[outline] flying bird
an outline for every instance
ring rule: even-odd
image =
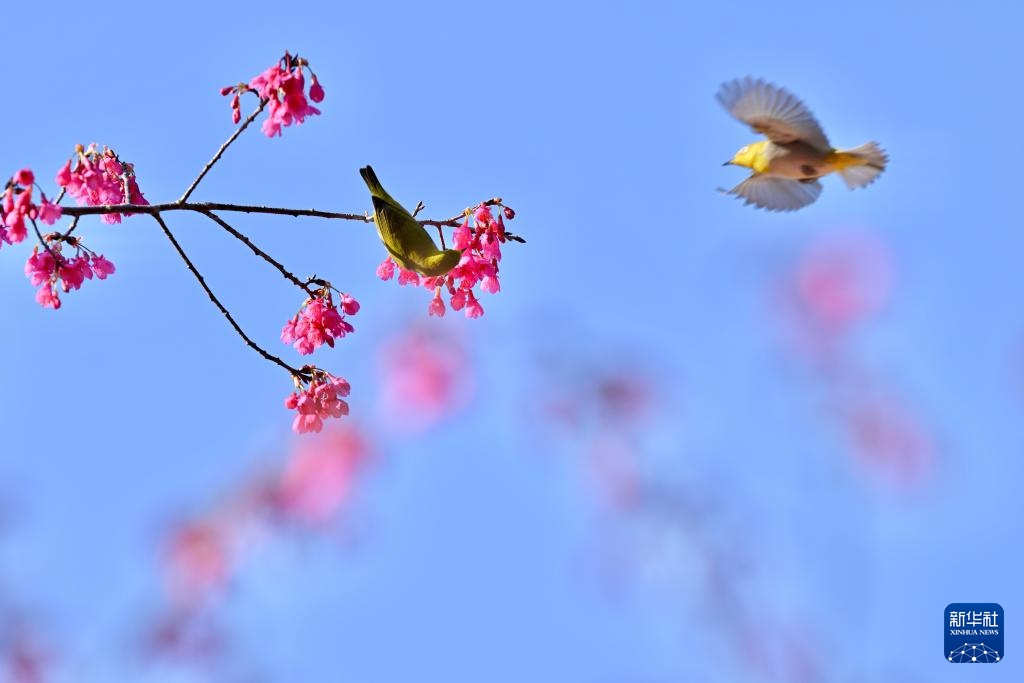
[[[457,250],[439,250],[424,227],[402,206],[385,191],[371,167],[367,166],[359,170],[361,175],[370,191],[374,210],[374,217],[379,235],[387,250],[396,263],[403,268],[430,277],[445,275],[460,262],[462,253]]]
[[[751,169],[752,175],[731,190],[721,192],[743,198],[745,202],[770,211],[793,211],[813,203],[822,192],[821,177],[836,171],[850,190],[870,185],[882,172],[888,161],[886,153],[873,141],[855,148],[840,150],[832,147],[821,127],[805,104],[785,90],[763,80],[746,77],[723,84],[715,97],[733,116],[768,138],[743,147],[724,165],[735,165]]]

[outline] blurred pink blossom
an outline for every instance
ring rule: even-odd
[[[378,363],[381,380],[381,410],[393,428],[415,431],[427,428],[464,407],[471,396],[475,380],[473,368],[467,357],[468,352],[460,338],[447,328],[424,323],[411,326],[382,347]]]
[[[930,473],[935,461],[935,442],[923,423],[910,411],[909,407],[889,397],[865,395],[854,399],[839,412],[849,442],[859,464],[871,473],[897,485],[907,486],[918,483]]]
[[[230,576],[232,565],[229,530],[213,521],[199,520],[182,524],[170,537],[166,550],[166,561],[168,588],[171,594],[181,602],[186,604],[199,602],[206,599],[212,591],[222,587]]]
[[[277,483],[273,501],[278,514],[292,520],[311,525],[322,525],[332,520],[350,497],[357,475],[363,467],[369,454],[368,445],[360,432],[350,425],[327,432],[314,439],[300,441],[291,453]]]

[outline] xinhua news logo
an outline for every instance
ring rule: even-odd
[[[945,634],[945,658],[952,663],[996,663],[1002,660],[1004,653],[1004,612],[1002,607],[995,603],[954,603],[947,606],[944,614]]]

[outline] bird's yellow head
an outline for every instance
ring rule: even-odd
[[[743,147],[737,151],[733,158],[723,165],[737,165],[743,167],[754,169],[763,155],[763,151],[765,144],[764,142],[758,142]]]

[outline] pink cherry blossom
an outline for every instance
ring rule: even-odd
[[[360,309],[360,304],[354,298],[347,294],[342,293],[340,296],[341,302],[341,308],[346,315],[356,315]]]
[[[71,160],[68,160],[62,168],[58,172],[55,179],[57,185],[61,187],[65,187],[70,184],[72,175],[71,172]]]
[[[281,338],[284,343],[293,344],[300,354],[308,355],[324,344],[333,348],[336,339],[354,331],[352,325],[345,319],[344,315],[354,315],[359,309],[359,303],[347,294],[341,294],[341,312],[334,303],[330,289],[324,288],[313,298],[307,300],[300,311],[282,329]]]
[[[394,277],[395,269],[395,264],[391,257],[389,256],[377,267],[376,274],[382,280],[386,281],[391,279]]]
[[[470,289],[467,293],[468,301],[465,310],[465,314],[467,318],[478,318],[482,316],[484,312],[481,305]]]
[[[34,177],[30,169],[22,169],[9,181],[3,195],[2,210],[0,214],[0,247],[3,243],[14,244],[22,242],[27,237],[27,228],[26,219],[35,220],[39,209],[32,201],[32,197]]]
[[[453,310],[458,311],[462,310],[465,307],[467,290],[459,289],[452,293],[450,301]]]
[[[95,206],[124,204],[149,205],[138,186],[133,165],[120,160],[114,151],[106,147],[101,150],[94,144],[86,149],[79,145],[76,149],[76,157],[73,170],[70,161],[58,173],[56,178],[58,185],[65,188],[78,204]],[[101,221],[108,224],[121,223],[122,213],[102,214]],[[125,212],[125,217],[133,214]]]
[[[324,420],[331,418],[338,418],[348,414],[349,410],[348,403],[342,399],[350,394],[350,385],[346,380],[334,376],[322,370],[313,368],[311,380],[296,381],[298,385],[295,391],[286,397],[285,408],[297,411],[292,428],[297,434],[305,434],[311,432],[320,432],[323,428]]]
[[[36,294],[36,300],[43,308],[58,309],[61,307],[61,302],[58,295],[49,283],[45,286],[40,288]]]
[[[115,272],[115,267],[109,260],[88,250],[81,241],[73,237],[62,243],[57,237],[57,233],[46,235],[48,248],[41,249],[37,246],[25,264],[25,273],[32,286],[39,288],[36,295],[37,302],[45,308],[58,309],[61,304],[59,292],[67,293],[81,288],[85,281],[95,278],[102,280]],[[76,256],[69,258],[61,252],[67,244],[76,250]]]
[[[307,100],[305,90],[305,80],[304,69],[310,68],[306,59],[286,53],[278,62],[251,79],[248,84],[243,83],[221,89],[222,96],[233,95],[231,103],[233,121],[237,124],[241,118],[239,98],[242,93],[253,92],[266,104],[268,115],[261,127],[263,133],[269,137],[281,136],[282,128],[303,123],[308,116],[319,115],[320,111],[308,101],[321,102],[324,97],[324,89],[314,75]]]
[[[114,264],[101,255],[93,255],[91,261],[92,270],[98,279],[104,280],[110,275],[115,273],[116,271]]]
[[[89,259],[85,256],[80,256],[69,260],[62,264],[60,268],[61,286],[64,292],[66,293],[72,290],[79,290],[86,279],[92,279],[93,275],[92,271],[89,265]]]
[[[500,291],[500,285],[497,276],[486,275],[481,281],[480,286],[482,290],[494,295]]]
[[[38,220],[48,225],[52,225],[61,217],[62,213],[61,207],[48,201],[44,195],[40,205],[37,211],[37,216]]]
[[[33,185],[35,181],[33,172],[29,169],[22,169],[15,174],[14,181],[20,185],[28,187]]]
[[[25,268],[25,273],[33,287],[38,287],[44,282],[48,281],[54,272],[56,267],[55,259],[51,254],[49,250],[40,250],[37,248],[29,258],[26,263]]]
[[[446,311],[444,303],[440,295],[440,290],[438,290],[431,302],[428,311],[429,315],[432,316],[443,317]]]
[[[420,283],[420,276],[416,272],[407,270],[403,268],[399,267],[399,272],[398,281],[399,285],[403,286],[411,284],[417,287]]]

